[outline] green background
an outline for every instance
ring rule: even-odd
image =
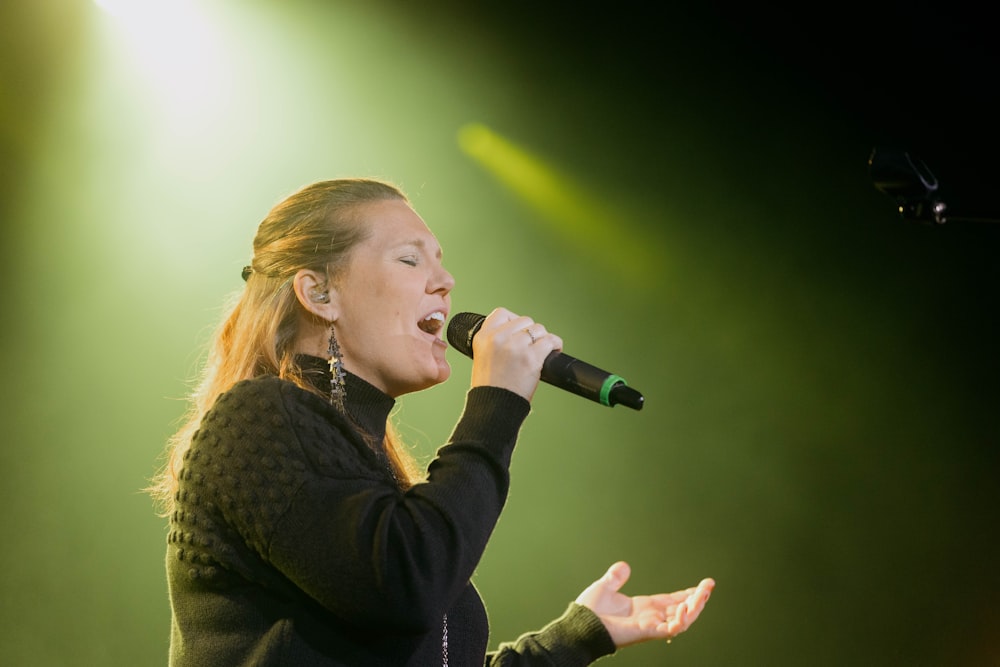
[[[702,619],[676,642],[632,647],[607,662],[616,665],[985,665],[1000,662],[997,415],[998,230],[988,225],[925,226],[902,220],[868,177],[866,159],[876,142],[903,141],[945,161],[945,174],[982,176],[996,142],[976,85],[995,61],[975,33],[947,30],[970,61],[945,61],[940,43],[908,52],[930,11],[903,25],[869,12],[830,18],[821,31],[807,13],[618,5],[426,2],[178,1],[152,15],[108,11],[84,0],[17,1],[0,9],[0,193],[4,442],[0,462],[4,543],[0,553],[0,663],[14,665],[158,665],[166,662],[170,616],[163,567],[166,528],[141,490],[156,469],[222,305],[237,289],[257,222],[277,200],[310,181],[349,175],[381,176],[400,185],[437,235],[457,284],[453,310],[487,311],[499,304],[534,317],[565,338],[566,352],[623,375],[647,397],[645,410],[607,409],[542,386],[514,458],[511,498],[475,579],[491,613],[492,645],[547,622],[615,559],[632,563],[631,593],[671,591],[712,575],[719,585]],[[403,399],[396,419],[424,461],[446,437],[460,410],[470,362],[450,351],[454,378],[444,386]],[[531,158],[558,186],[534,199],[511,185],[501,159],[487,164],[462,149],[462,130],[479,123]]]

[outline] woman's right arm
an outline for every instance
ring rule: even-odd
[[[507,390],[494,387],[478,387],[470,389],[463,414],[451,437],[428,468],[428,480],[401,493],[386,475],[374,472],[359,475],[357,470],[305,472],[293,498],[273,527],[264,556],[302,590],[337,616],[371,628],[423,631],[435,626],[470,580],[503,507],[509,485],[508,467],[520,425],[531,407],[525,399]],[[336,442],[330,456],[350,458],[351,452],[346,443]]]

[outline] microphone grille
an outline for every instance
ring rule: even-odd
[[[472,341],[485,319],[484,315],[468,312],[462,312],[454,315],[448,324],[447,336],[449,343],[461,353],[471,358],[473,356]]]

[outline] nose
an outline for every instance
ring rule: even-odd
[[[455,281],[453,277],[443,266],[439,266],[433,277],[429,286],[431,292],[441,292],[446,295],[451,292],[455,285]]]

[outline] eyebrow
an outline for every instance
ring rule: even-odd
[[[411,246],[416,247],[420,249],[427,249],[427,242],[423,239],[415,239],[401,243],[396,247],[402,247]],[[439,244],[437,247],[436,257],[439,258],[443,257],[443,250]]]

